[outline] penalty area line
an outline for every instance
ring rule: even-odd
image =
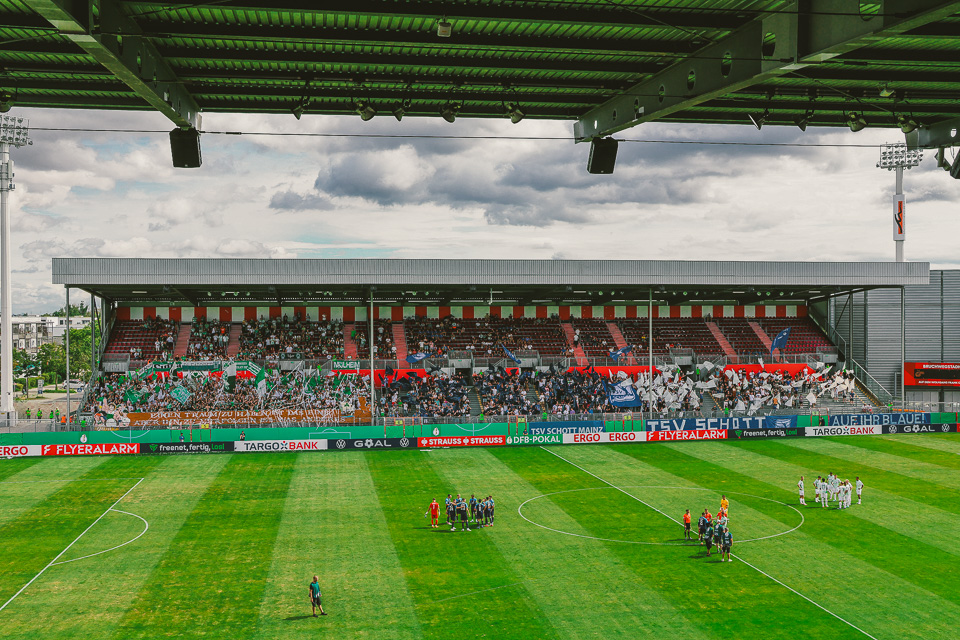
[[[140,477],[137,482],[121,496],[109,507],[92,523],[82,532],[39,572],[35,576],[0,607],[0,612],[5,608],[22,593],[48,569],[52,566],[78,541],[115,507],[145,479]]]
[[[767,573],[735,554],[730,554],[737,560],[812,604],[872,640],[877,640],[875,637],[808,597]],[[676,523],[680,525],[680,521],[667,514],[617,486],[552,451],[541,446],[542,450],[553,455],[574,467],[645,505]]]

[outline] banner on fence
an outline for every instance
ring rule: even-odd
[[[770,428],[748,429],[736,429],[728,431],[728,439],[747,439],[760,438],[783,437],[796,437],[805,435],[804,428],[796,427],[790,428]]]
[[[233,450],[237,452],[273,452],[296,451],[318,451],[327,449],[327,440],[319,439],[312,439],[310,440],[246,440],[233,442]]]
[[[506,444],[506,436],[500,435],[495,435],[491,436],[448,437],[443,436],[435,437],[422,437],[417,439],[417,446],[435,448],[469,446],[494,446]]]
[[[646,442],[648,439],[646,432],[638,431],[636,432],[615,432],[593,433],[569,433],[563,434],[563,440],[564,444],[582,444],[605,443],[633,443]]]
[[[906,425],[902,426],[894,425],[884,425],[881,431],[885,434],[897,434],[904,433],[908,434],[915,433],[949,433],[954,432],[956,425],[950,424],[919,424],[917,425]]]
[[[7,458],[39,456],[41,456],[41,445],[14,445],[12,446],[0,446],[0,457]]]
[[[692,431],[705,430],[762,428],[768,426],[767,418],[763,416],[755,417],[705,418],[664,419],[650,420],[646,421],[647,431]]]
[[[226,411],[199,411],[132,413],[126,414],[129,419],[131,428],[150,426],[175,426],[206,423],[215,425],[224,424],[240,424],[247,425],[292,422],[305,422],[334,423],[359,421],[370,421],[369,412],[361,410],[353,414],[347,414],[335,409],[315,409],[311,410]]]
[[[882,425],[898,425],[931,424],[931,413],[907,412],[897,413],[859,414],[843,414],[831,415],[828,422],[828,426]]]
[[[604,431],[604,425],[603,421],[581,421],[564,423],[550,422],[532,422],[528,423],[528,433],[541,435],[548,434],[589,433],[599,433]]]
[[[506,440],[506,444],[515,446],[530,445],[564,444],[563,434],[538,434],[536,435],[528,435],[508,436]]]
[[[161,454],[167,454],[186,453],[190,454],[201,453],[228,453],[234,451],[234,442],[193,442],[171,443],[156,443],[140,444],[140,453]]]
[[[702,429],[700,430],[660,431],[647,432],[647,441],[653,442],[662,441],[693,440],[710,440],[727,439],[729,432],[725,429]]]
[[[41,445],[41,455],[46,456],[102,455],[112,455],[135,454],[140,453],[140,443],[114,443],[112,444],[63,444]]]
[[[879,425],[844,425],[842,426],[812,427],[805,427],[805,436],[831,436],[854,435],[880,435],[883,428]]]
[[[332,439],[327,442],[327,449],[332,450],[381,449],[404,449],[417,447],[417,441],[413,438],[401,437],[403,438],[371,438],[349,439]]]

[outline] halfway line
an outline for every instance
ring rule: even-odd
[[[141,477],[134,486],[129,489],[95,520],[37,574],[25,585],[0,607],[0,612],[5,608],[28,587],[48,569],[56,563],[59,558],[71,548],[82,537],[108,513],[124,498],[138,486],[144,479]]]
[[[872,640],[877,640],[875,637],[806,596],[792,588],[748,562],[741,557],[735,554],[730,555],[758,572],[829,614]],[[598,480],[634,499],[680,525],[680,521],[647,503],[610,482],[598,476],[558,454],[541,446],[541,449],[553,455],[593,477]]]

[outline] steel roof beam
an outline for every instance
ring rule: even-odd
[[[94,18],[93,3],[89,0],[23,0],[27,5],[60,31],[61,35],[74,43],[93,58],[147,103],[179,126],[198,128],[200,124],[200,110],[194,99],[179,82],[172,70],[150,41],[141,37],[136,23],[121,13],[115,1],[105,0],[99,2],[99,13]]]
[[[237,62],[247,64],[261,64],[308,65],[312,67],[326,68],[335,65],[377,66],[399,66],[415,68],[539,71],[562,71],[598,74],[632,74],[640,76],[662,70],[667,63],[636,60],[635,56],[624,56],[624,62],[585,61],[574,59],[566,59],[527,57],[521,58],[449,56],[432,54],[396,54],[320,51],[286,50],[242,50],[211,47],[207,49],[179,47],[158,43],[157,47],[161,54],[176,67],[186,66],[181,61]]]
[[[306,44],[336,43],[353,47],[381,45],[429,47],[453,54],[462,48],[482,49],[492,51],[557,51],[567,53],[574,51],[649,54],[689,54],[696,48],[689,40],[671,39],[621,39],[599,38],[517,36],[509,34],[459,33],[449,38],[439,38],[434,31],[400,31],[389,29],[330,28],[322,27],[204,24],[193,22],[170,24],[144,21],[142,27],[144,36],[156,39],[188,39],[275,43]]]
[[[503,4],[489,4],[453,2],[384,2],[380,0],[327,0],[319,3],[314,0],[285,0],[269,3],[269,11],[279,13],[324,15],[331,14],[371,17],[439,19],[443,17],[454,23],[454,34],[457,21],[518,22],[553,25],[579,25],[616,26],[661,29],[692,29],[706,32],[727,31],[736,29],[749,19],[750,14],[739,15],[732,13],[718,16],[714,13],[687,11],[660,11],[613,5],[552,2],[549,9],[517,3]],[[208,7],[214,10],[264,12],[264,6],[248,0],[227,0]],[[134,4],[145,13],[155,10],[139,0],[124,0],[129,4]],[[175,5],[170,11],[177,11]]]
[[[588,111],[574,125],[575,138],[582,141],[609,135],[644,122],[662,119],[691,107],[779,76],[797,71],[952,15],[960,9],[960,1],[928,0],[880,0],[878,15],[867,20],[859,15],[860,0],[803,0],[789,6],[784,13],[767,15],[752,22],[726,37],[707,46],[603,104]]]

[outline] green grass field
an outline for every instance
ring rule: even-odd
[[[960,437],[947,434],[568,447],[147,457],[0,460],[0,606],[0,627],[4,639],[223,637],[237,639],[338,638],[663,638],[743,640],[778,639],[946,639],[960,622]],[[683,543],[677,520],[688,507],[695,516],[706,506],[716,513],[721,492],[730,498],[731,529],[737,541],[733,563],[722,563]],[[431,529],[423,514],[430,500],[451,493],[493,494],[498,506],[495,526],[468,532]],[[796,482],[804,474],[811,505],[813,477],[830,472],[865,480],[864,503],[844,511],[797,505]],[[328,617],[311,618],[306,585],[319,573]]]

